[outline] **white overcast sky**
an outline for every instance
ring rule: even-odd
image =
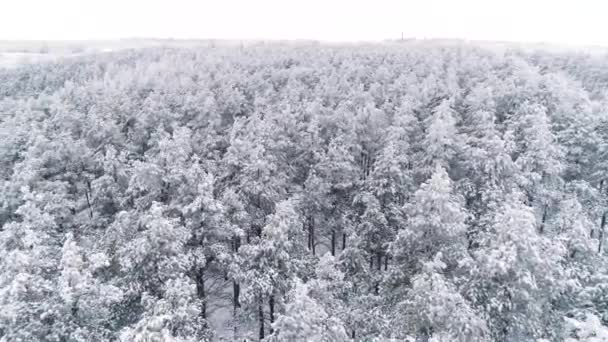
[[[339,41],[397,39],[403,32],[406,37],[427,38],[461,38],[477,40],[540,41],[559,43],[608,45],[608,0],[403,0],[399,1],[383,0],[368,1],[352,0],[311,0],[301,1],[279,0],[220,0],[214,1],[198,0],[0,0],[0,39],[80,40],[143,37],[174,38],[262,39],[309,39]]]

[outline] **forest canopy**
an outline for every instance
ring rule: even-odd
[[[434,42],[349,45],[259,43],[244,46],[158,47],[86,55],[50,63],[36,63],[0,72],[0,341],[352,341],[608,341],[608,256],[605,233],[608,208],[608,55],[504,49]]]

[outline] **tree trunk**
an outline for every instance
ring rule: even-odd
[[[539,228],[539,233],[542,234],[544,233],[544,229],[547,216],[547,206],[545,205],[543,212],[542,218],[541,220],[541,224]]]
[[[600,230],[598,235],[599,240],[598,247],[598,253],[601,253],[602,251],[604,235],[604,229],[606,224],[607,216],[608,212],[605,212],[602,217],[601,223],[600,226]]]
[[[234,331],[234,338],[236,341],[238,330],[238,324],[237,320],[238,310],[239,310],[241,306],[239,301],[240,291],[240,286],[235,280],[233,283],[233,309]]]
[[[335,256],[336,244],[336,233],[334,229],[332,229],[331,232],[331,255],[334,256]]]
[[[342,249],[343,251],[346,247],[346,235],[347,234],[343,233],[342,238]]]
[[[274,295],[271,295],[269,299],[269,309],[270,325],[269,330],[271,335],[273,332],[272,324],[274,323]]]
[[[207,308],[206,303],[206,295],[204,279],[204,267],[200,267],[195,273],[195,277],[197,293],[198,298],[201,300],[201,316],[204,320],[205,319],[207,318],[206,311]]]
[[[316,246],[315,237],[315,226],[314,217],[311,217],[310,220],[310,228],[311,244],[311,248],[313,256],[316,255]]]
[[[376,254],[377,260],[377,266],[376,264],[378,274],[380,274],[382,270],[382,256],[381,252],[377,252],[377,256]],[[376,281],[374,289],[376,295],[380,294],[379,293],[379,289],[380,281],[381,280]]]
[[[238,282],[234,281],[233,284],[233,303],[235,312],[238,308],[240,308],[241,307],[239,298],[240,294],[240,285]]]
[[[258,309],[259,329],[259,337],[260,341],[264,339],[265,335],[264,322],[264,317],[263,310],[262,301],[260,298],[260,302],[258,305]]]
[[[233,306],[235,317],[236,315],[237,309],[241,307],[239,299],[240,293],[240,285],[237,281],[233,281]],[[233,247],[235,254],[237,253],[240,247],[240,242],[241,244],[240,237],[238,236],[234,236],[233,239]]]
[[[90,199],[91,189],[91,185],[90,181],[86,180],[87,185],[87,189],[85,189],[85,195],[87,204],[89,211],[89,215],[92,220],[93,216],[93,213],[91,204]]]
[[[307,238],[307,247],[309,251],[311,248],[311,239],[309,225],[309,218],[307,214],[303,223],[303,231],[306,232]]]
[[[387,271],[388,267],[388,261],[389,257],[390,256],[386,255],[384,261],[384,270]]]

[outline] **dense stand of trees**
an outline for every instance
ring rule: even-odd
[[[212,339],[282,341],[564,341],[603,341],[608,339],[608,258],[606,240],[608,201],[608,57],[585,54],[486,50],[478,47],[414,43],[386,45],[344,46],[262,44],[242,47],[154,48],[103,54],[0,71],[0,341],[207,341]]]

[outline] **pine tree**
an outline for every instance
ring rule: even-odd
[[[2,308],[0,319],[0,329],[3,339],[10,340],[17,340],[42,341],[48,336],[58,337],[58,332],[54,324],[59,320],[59,313],[57,305],[57,296],[54,285],[54,279],[58,273],[57,266],[61,250],[57,235],[58,225],[54,217],[44,210],[44,196],[24,190],[25,202],[16,210],[19,220],[6,223],[0,232],[0,245],[5,254],[0,261],[0,304]]]
[[[432,261],[424,262],[421,272],[413,277],[411,290],[407,292],[406,298],[398,304],[399,312],[404,312],[401,321],[401,328],[405,335],[423,336],[427,338],[439,338],[439,340],[464,341],[484,341],[488,339],[488,331],[485,320],[458,291],[455,285],[443,275],[448,266],[440,260],[443,253],[439,252]]]
[[[421,156],[421,172],[425,175],[431,175],[437,165],[449,170],[454,157],[459,150],[460,146],[460,138],[457,131],[457,117],[450,105],[450,100],[443,100],[437,107],[433,109],[432,115],[425,120],[425,135],[423,143],[424,149]]]
[[[539,234],[538,225],[533,209],[522,202],[521,195],[516,193],[510,195],[494,215],[492,227],[482,240],[482,246],[474,255],[476,263],[471,269],[469,292],[478,306],[487,308],[488,324],[493,338],[499,341],[508,341],[514,339],[523,339],[549,337],[556,332],[554,324],[559,321],[559,314],[552,304],[560,292],[560,281],[563,275],[562,261],[567,251],[547,236]]]
[[[242,303],[257,307],[259,324],[259,336],[262,340],[266,334],[265,319],[265,303],[268,302],[270,326],[274,322],[276,311],[284,302],[283,297],[293,287],[297,277],[306,275],[307,263],[305,257],[306,253],[302,244],[303,239],[300,219],[294,207],[293,199],[281,202],[277,205],[275,213],[269,217],[266,225],[263,229],[261,237],[256,239],[250,244],[240,247],[240,259],[242,263],[237,278],[242,287]]]
[[[448,264],[456,263],[460,256],[465,245],[466,220],[467,214],[462,205],[462,199],[454,193],[452,183],[446,171],[442,167],[437,167],[433,176],[416,191],[407,209],[408,219],[405,227],[399,231],[392,247],[392,252],[402,278],[407,283],[420,266],[419,262],[433,259],[436,253],[442,251]]]

